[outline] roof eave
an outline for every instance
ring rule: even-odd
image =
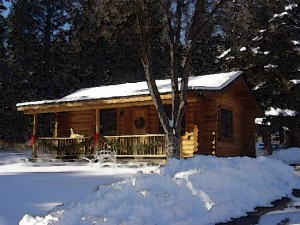
[[[121,107],[129,106],[134,104],[137,105],[148,105],[153,103],[150,95],[140,95],[138,96],[123,97],[119,97],[100,99],[82,100],[74,101],[56,102],[40,104],[26,105],[18,105],[17,108],[18,111],[21,111],[26,114],[46,113],[59,112],[78,110],[84,110],[100,108],[114,108],[118,106]],[[161,100],[166,101],[171,100],[172,96],[169,92],[161,95]]]

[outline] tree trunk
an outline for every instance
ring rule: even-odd
[[[264,126],[262,129],[262,136],[263,142],[265,146],[265,151],[266,151],[268,155],[272,155],[273,151],[272,152],[271,137],[271,131],[269,126]]]
[[[172,132],[168,132],[167,135],[167,155],[168,157],[172,157],[174,156],[178,158],[180,157],[180,144],[181,140],[180,139],[180,135],[173,134]]]
[[[283,135],[283,140],[284,138],[283,144],[282,144],[285,149],[286,147],[286,149],[290,147],[291,142],[290,138],[291,134],[290,130],[288,128],[284,128]]]

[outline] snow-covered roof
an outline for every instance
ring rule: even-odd
[[[18,103],[17,107],[23,106],[36,105],[56,103],[69,102],[88,100],[104,99],[133,96],[146,95],[150,94],[146,83],[144,80],[143,82],[129,83],[96,87],[87,88],[81,89],[71,94],[60,99],[50,100],[35,101],[31,102]],[[188,88],[190,90],[221,90],[243,73],[240,71],[235,71],[233,72],[223,73],[189,77]],[[169,78],[165,80],[156,80],[157,87],[160,93],[171,93],[171,82]]]

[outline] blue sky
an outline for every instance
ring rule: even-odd
[[[3,11],[3,16],[7,17],[7,15],[8,15],[10,10],[9,10],[11,6],[11,2],[8,2],[4,0],[3,3],[4,1],[4,6],[8,8],[8,11],[7,9],[4,13]]]

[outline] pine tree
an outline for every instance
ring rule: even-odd
[[[98,19],[100,15],[97,9],[97,1],[93,0],[89,0],[87,1],[80,1],[80,10],[74,15],[74,22],[71,31],[72,35],[70,41],[72,47],[71,56],[72,66],[70,69],[74,77],[70,80],[74,87],[78,88],[81,87],[87,87],[96,85],[101,80],[105,85],[106,79],[105,74],[106,68],[105,70],[106,56],[107,58],[106,50],[107,46],[104,39],[100,36],[100,27]]]
[[[138,50],[136,44],[137,40],[132,21],[132,17],[130,13],[133,10],[127,5],[126,1],[104,1],[89,0],[80,2],[81,9],[74,19],[73,36],[71,41],[73,45],[74,74],[81,79],[81,86],[88,86],[110,84],[125,82],[132,82],[142,80],[142,69],[140,61],[138,59]]]
[[[292,83],[290,80],[300,78],[299,67],[300,69],[299,38],[300,40],[299,12],[300,8],[296,1],[244,1],[240,1],[228,2],[226,6],[220,9],[219,13],[215,17],[215,26],[218,27],[218,32],[212,33],[211,37],[208,43],[212,43],[209,48],[215,48],[215,59],[212,58],[211,62],[208,67],[218,68],[221,70],[243,70],[247,76],[248,83],[250,84],[259,103],[263,110],[272,107],[277,107],[285,109],[295,109],[299,114],[299,99],[296,94],[298,90],[299,86]],[[282,117],[268,117],[269,121],[272,125],[271,129],[283,126],[291,126],[289,119]],[[295,119],[297,129],[299,130],[299,115]]]
[[[5,6],[4,5],[2,0],[0,0],[0,79],[5,73],[6,66],[5,57],[5,51],[6,53],[5,47],[6,31],[7,28],[6,19],[3,15],[3,13],[7,10]],[[1,84],[1,80],[0,82]]]
[[[66,35],[62,40],[57,37],[62,37],[62,33],[66,34],[65,31],[69,21],[69,11],[71,11],[72,1],[34,1],[22,0],[14,2],[11,12],[8,18],[10,28],[9,37],[9,54],[12,59],[11,65],[15,76],[19,76],[21,84],[23,82],[24,97],[26,100],[42,98],[50,98],[57,97],[58,94],[56,90],[57,84],[55,76],[59,74],[58,68],[65,68],[59,65],[62,61],[55,59],[53,54],[59,55],[59,48],[67,39]],[[55,43],[60,40],[59,46]],[[49,87],[49,81],[52,86]],[[54,75],[53,71],[57,72]]]
[[[6,23],[6,21],[2,13],[6,10],[6,7],[4,6],[2,1],[0,1],[0,69],[0,78],[3,73],[3,69],[4,65],[3,59],[5,55],[4,41],[5,37]]]
[[[11,124],[9,124],[13,121],[10,119],[12,115],[12,105],[10,99],[13,96],[9,95],[11,94],[10,87],[12,82],[11,77],[7,63],[6,50],[5,45],[7,30],[7,26],[6,19],[3,15],[3,13],[7,10],[5,6],[3,5],[3,1],[0,1],[0,106],[1,104],[0,111],[1,118],[0,135],[0,139],[6,139],[11,136],[11,132],[10,132],[9,128],[11,128]]]
[[[7,49],[8,50],[7,57],[10,69],[9,73],[6,74],[7,94],[6,98],[9,103],[8,107],[3,115],[3,121],[8,122],[3,131],[7,135],[9,139],[20,139],[22,135],[27,141],[29,137],[27,127],[29,127],[29,118],[19,114],[16,110],[15,106],[17,102],[36,100],[43,98],[55,98],[62,97],[60,92],[67,89],[67,87],[62,88],[60,85],[65,77],[68,66],[67,61],[63,60],[69,47],[67,32],[67,26],[71,23],[69,15],[77,7],[73,7],[76,2],[72,0],[50,1],[21,0],[12,2],[11,11],[7,19],[8,30]],[[45,132],[50,130],[50,126],[44,126]],[[23,135],[21,131],[25,131]]]
[[[211,35],[205,35],[205,37],[209,37],[207,43],[212,43],[204,47],[211,49],[215,56],[211,58],[202,55],[202,57],[208,58],[210,62],[206,67],[208,71],[216,69],[223,70],[230,70],[239,69],[245,71],[249,82],[253,88],[261,106],[265,109],[271,106],[290,108],[289,98],[285,98],[289,93],[290,79],[299,79],[299,51],[297,45],[300,36],[299,27],[299,6],[296,1],[255,1],[241,0],[239,1],[228,2],[219,11],[214,18],[215,29]],[[203,50],[203,45],[198,47]],[[276,88],[277,92],[272,91]],[[227,54],[221,55],[227,52]]]

